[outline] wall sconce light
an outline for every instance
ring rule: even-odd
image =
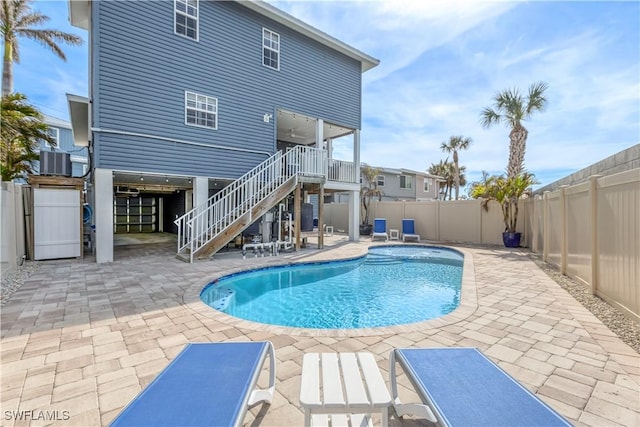
[[[144,180],[143,176],[140,176],[140,181],[144,181]]]
[[[192,183],[192,179],[190,177],[188,180],[189,185],[190,184]]]
[[[166,177],[165,182],[168,183],[169,183],[169,181],[168,177]]]
[[[266,113],[263,115],[263,119],[264,123],[270,123],[271,118],[272,120],[273,115],[268,113]]]

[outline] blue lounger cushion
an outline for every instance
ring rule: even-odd
[[[395,362],[399,363],[421,397],[434,413],[439,424],[454,426],[546,426],[571,426],[566,420],[520,384],[475,348],[419,348],[417,349],[397,349],[392,351],[391,362],[393,366],[390,370],[393,397],[399,414],[412,412],[403,411],[403,404],[397,399],[397,386],[395,382]],[[411,409],[421,405],[405,404]]]
[[[373,240],[376,237],[384,237],[386,241],[387,239],[388,241],[388,235],[386,231],[386,218],[375,218],[374,221],[373,231],[371,239]]]
[[[410,238],[415,239],[419,241],[420,239],[420,235],[416,234],[415,231],[415,226],[414,219],[408,219],[404,218],[406,219],[402,219],[402,227],[403,241],[404,241],[408,238]]]
[[[252,395],[267,354],[271,357],[271,374],[270,387],[275,374],[273,362],[273,348],[271,342],[236,342],[232,343],[189,343],[164,370],[142,391],[124,409],[110,426],[224,426],[241,425],[248,407],[252,402]],[[269,398],[258,400],[271,402]]]

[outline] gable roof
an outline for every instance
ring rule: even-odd
[[[378,65],[380,61],[315,28],[310,25],[263,1],[259,0],[236,0],[240,4],[250,9],[259,14],[275,21],[326,46],[344,54],[349,57],[358,61],[361,63],[361,72],[364,72]],[[90,26],[90,0],[69,0],[69,18],[72,25],[88,30]]]
[[[59,128],[72,129],[71,124],[70,122],[45,114],[43,114],[43,122],[49,126],[55,127]]]
[[[380,167],[376,167],[381,171],[379,172],[394,175],[412,175],[430,178],[433,178],[440,181],[444,180],[442,177],[424,172],[401,168],[398,169],[394,168]]]

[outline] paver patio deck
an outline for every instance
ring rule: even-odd
[[[370,242],[348,243],[343,236],[334,236],[323,251],[309,249],[293,254],[242,260],[238,253],[221,255],[214,260],[188,264],[173,258],[174,245],[162,244],[116,248],[115,263],[96,264],[93,259],[45,261],[1,310],[1,425],[107,425],[128,402],[165,367],[187,342],[271,340],[276,347],[277,369],[276,397],[271,407],[253,407],[244,424],[275,426],[302,426],[304,418],[298,400],[302,359],[305,352],[366,351],[373,352],[386,378],[389,354],[392,347],[475,346],[574,424],[592,426],[640,426],[640,355],[630,348],[537,267],[522,251],[497,248],[461,248],[467,261],[460,309],[444,318],[412,325],[353,331],[318,331],[268,326],[235,319],[208,308],[198,298],[199,290],[213,279],[231,271],[285,262],[354,257],[364,253]],[[430,425],[424,421],[391,417],[390,426]],[[415,397],[405,377],[400,378],[400,394],[405,402]]]

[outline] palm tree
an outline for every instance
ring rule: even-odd
[[[493,200],[499,203],[502,210],[505,227],[505,233],[515,233],[517,228],[517,222],[519,210],[519,199],[527,195],[531,186],[537,184],[535,177],[532,173],[524,171],[512,179],[503,175],[497,176],[487,176],[483,175],[484,182],[475,183],[470,195],[473,198],[483,198],[482,205],[485,210],[488,210],[488,203]]]
[[[2,181],[10,181],[33,171],[31,165],[33,161],[38,159],[37,150],[41,139],[45,141],[54,146],[56,141],[47,133],[48,127],[42,120],[40,112],[34,107],[28,103],[24,95],[16,93],[2,96],[0,114],[2,125],[2,131],[0,135],[0,173]]]
[[[453,153],[454,176],[455,194],[455,198],[457,201],[459,197],[460,179],[459,160],[458,155],[458,151],[462,150],[466,150],[472,142],[472,138],[466,138],[462,136],[451,136],[448,143],[447,142],[443,142],[440,147],[443,152],[449,153]]]
[[[60,58],[66,61],[66,56],[57,43],[62,42],[72,45],[78,45],[82,44],[82,39],[75,35],[57,30],[33,28],[49,21],[49,17],[31,9],[32,0],[3,0],[0,9],[0,30],[3,36],[4,48],[2,79],[2,96],[13,92],[13,62],[19,63],[19,52],[18,37],[26,37],[41,43],[46,46]]]
[[[481,197],[480,195],[488,185],[488,181],[491,177],[488,171],[482,169],[481,173],[482,177],[480,181],[475,181],[471,183],[468,189],[468,193],[469,197],[473,198],[477,198]]]
[[[524,169],[524,160],[528,130],[522,125],[522,121],[529,119],[535,111],[543,111],[547,103],[544,92],[549,88],[546,82],[536,82],[530,86],[528,94],[525,98],[517,88],[509,89],[496,93],[494,107],[486,107],[481,114],[481,124],[486,128],[501,122],[511,128],[510,135],[509,157],[507,169],[507,178],[512,179],[521,174]]]
[[[373,197],[377,197],[379,202],[382,199],[383,191],[378,188],[378,176],[381,172],[381,168],[375,168],[363,163],[361,166],[361,170],[362,182],[363,184],[361,197],[364,214],[362,224],[365,225],[369,224],[369,209],[371,200]]]
[[[448,157],[447,159],[441,161],[437,164],[432,163],[428,170],[429,175],[430,174],[439,176],[443,179],[442,184],[440,187],[440,193],[442,197],[442,200],[446,200],[448,193],[449,195],[449,199],[454,180],[454,167],[452,163],[448,161]]]

